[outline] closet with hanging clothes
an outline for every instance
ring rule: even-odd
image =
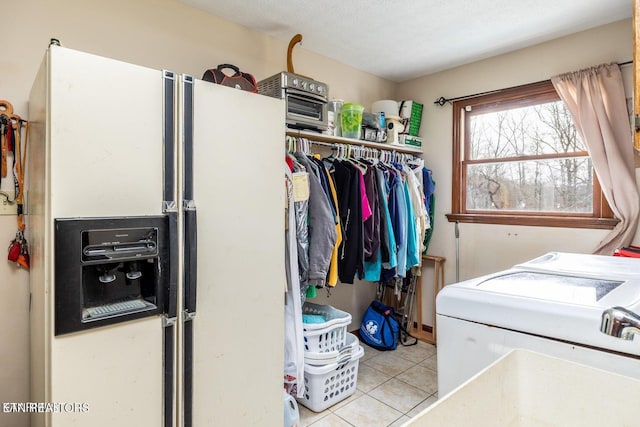
[[[422,255],[426,250],[432,225],[434,184],[431,178],[431,172],[418,155],[422,150],[381,144],[371,144],[364,141],[355,141],[345,144],[318,136],[309,138],[287,135],[285,142],[286,179],[288,192],[287,238],[288,284],[286,330],[288,335],[285,365],[297,375],[289,377],[293,388],[302,374],[298,360],[303,359],[304,338],[296,333],[302,329],[301,307],[306,300],[318,297],[320,289],[325,289],[329,296],[335,286],[359,284],[363,281],[376,284],[378,299],[383,289],[390,288],[397,300],[404,291],[408,306],[403,314],[410,321],[414,294],[407,292],[407,286],[411,284],[415,290],[415,278],[420,275]],[[294,389],[300,393],[302,384]]]

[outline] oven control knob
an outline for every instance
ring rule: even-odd
[[[292,82],[293,86],[297,87],[299,83],[299,80],[296,78],[294,78]]]
[[[306,89],[307,87],[307,81],[303,80],[301,83],[301,85],[302,89]]]
[[[319,94],[323,94],[324,92],[324,86],[320,85],[317,86],[317,91]]]
[[[311,83],[309,86],[309,90],[312,92],[315,91],[315,84]]]

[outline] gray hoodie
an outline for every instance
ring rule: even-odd
[[[310,193],[309,202],[309,261],[308,282],[309,286],[324,287],[331,259],[332,252],[337,239],[337,234],[335,224],[335,218],[332,211],[331,206],[320,181],[319,173],[321,173],[316,165],[308,159],[304,153],[300,152],[296,152],[295,157],[307,170],[309,174]]]

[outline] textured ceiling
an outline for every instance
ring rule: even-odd
[[[303,35],[302,47],[383,78],[397,82],[440,71],[630,17],[632,13],[632,0],[335,0],[179,0],[184,3],[207,11],[213,14],[288,42],[297,32]]]

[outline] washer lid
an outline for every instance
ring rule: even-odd
[[[604,277],[608,278],[612,277],[633,279],[640,280],[640,259],[633,258],[586,254],[582,254],[558,252],[551,252],[529,261],[514,266],[514,268],[532,271],[544,271],[558,273],[569,273],[582,276],[597,277]]]
[[[567,257],[553,255],[546,258],[542,262],[521,264],[507,270],[446,286],[438,293],[435,312],[439,315],[546,338],[629,354],[640,355],[640,335],[633,341],[626,341],[600,332],[601,315],[605,309],[615,306],[621,306],[640,314],[640,263],[620,262],[619,257],[607,257],[592,255],[571,256]]]
[[[621,280],[612,280],[597,278],[569,276],[547,272],[515,271],[509,273],[490,278],[477,284],[478,289],[510,295],[567,303],[593,306],[605,296],[625,282]]]

